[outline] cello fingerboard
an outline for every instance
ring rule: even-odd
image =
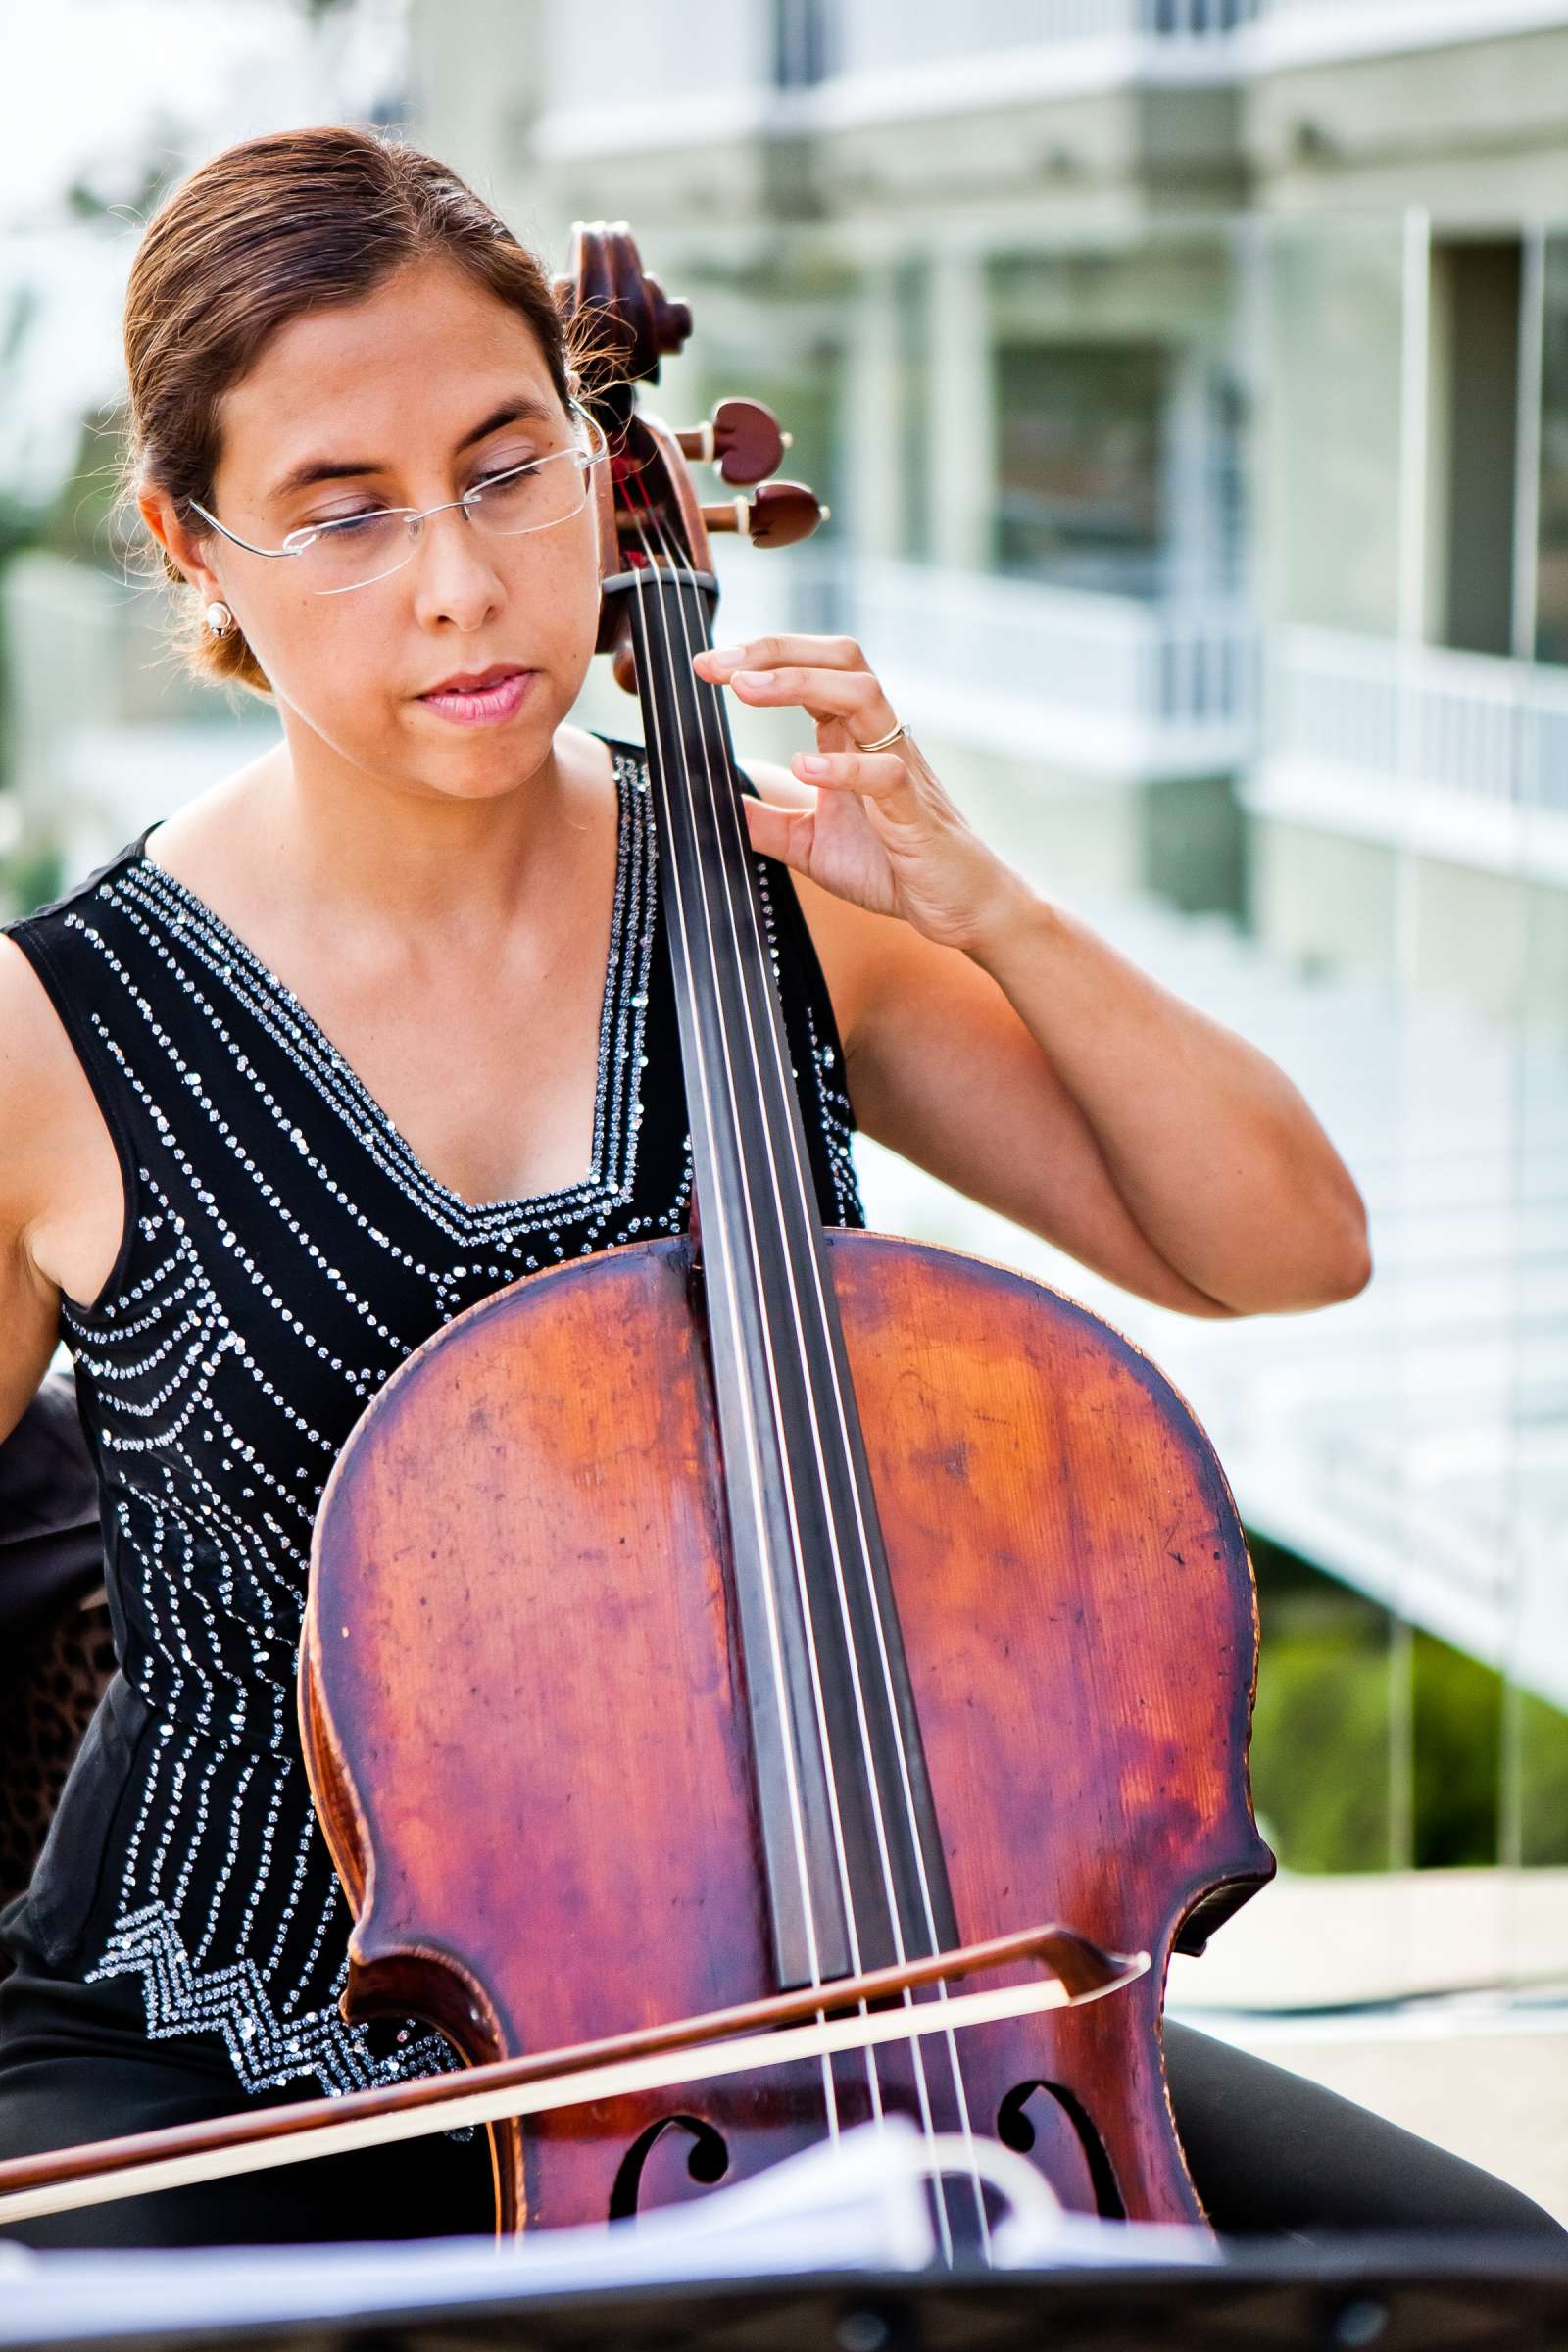
[[[723,700],[692,671],[692,657],[710,643],[712,575],[649,564],[606,582],[606,596],[625,596],[642,703],[691,1131],[702,1282],[723,1460],[734,1584],[777,1981],[783,1989],[954,1947],[960,1941],[832,1283]]]

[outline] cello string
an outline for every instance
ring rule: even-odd
[[[802,1605],[802,1628],[807,1644],[807,1656],[811,1673],[811,1690],[825,1776],[832,1827],[835,1831],[835,1862],[851,1938],[851,1956],[857,1969],[862,1965],[858,1925],[854,1914],[854,1880],[849,1869],[849,1847],[844,1839],[844,1826],[830,1740],[827,1737],[827,1709],[820,1666],[807,1592],[807,1555],[795,1494],[795,1486],[788,1476],[790,1461],[783,1418],[783,1397],[778,1381],[778,1353],[773,1343],[773,1333],[764,1318],[760,1328],[768,1368],[768,1385],[773,1402],[773,1423],[778,1431],[778,1455],[785,1471],[785,1510],[790,1520],[790,1545],[795,1562],[795,1576]],[[650,505],[647,512],[667,561],[678,600],[682,603],[682,632],[687,652],[691,652],[691,636],[684,612],[684,590],[681,579],[686,566],[668,539],[658,513]],[[698,867],[698,891],[708,926],[708,944],[716,981],[721,941],[708,897],[708,876]],[[695,834],[698,823],[698,808],[689,760],[683,740],[679,752],[686,803]],[[751,1007],[743,984],[743,1005],[748,1016],[748,1056],[757,1087],[757,1099],[761,1100],[761,1061],[757,1054],[757,1044],[750,1020]],[[743,965],[738,955],[738,936],[733,919],[733,904],[729,904],[729,874],[723,864],[718,866],[724,885],[724,898],[729,908],[729,940],[733,949],[733,968],[743,977]],[[661,631],[665,649],[665,662],[674,678],[674,644],[665,612],[661,604]],[[768,1147],[768,1174],[771,1178],[774,1210],[783,1209],[783,1196],[778,1185],[778,1173]],[[708,763],[708,731],[700,700],[694,696],[694,709],[703,737],[703,758]],[[714,840],[720,840],[717,808],[712,797],[712,774],[708,774]],[[757,1276],[757,1294],[761,1299],[761,1259],[759,1249],[753,1249],[753,1267]],[[729,1032],[719,999],[719,1032],[724,1039],[724,1052],[729,1059]],[[736,1103],[736,1094],[731,1086],[731,1103]],[[753,1205],[748,1189],[748,1209]],[[745,1162],[743,1162],[743,1183],[745,1183]],[[800,1317],[797,1317],[797,1331],[800,1331]],[[755,1230],[755,1211],[753,1211],[753,1230]],[[889,1882],[889,1900],[891,1900],[891,1882]],[[872,2086],[872,2093],[877,2093],[877,2086]]]
[[[835,1515],[829,1506],[826,1530],[847,1651],[851,1685],[866,1765],[865,1784],[872,1807],[890,1925],[898,1957],[904,1959],[907,1950],[892,1867],[881,1787],[871,1756],[869,1725]],[[805,1347],[803,1309],[797,1284],[797,1269],[785,1252],[790,1298],[807,1380],[806,1397],[818,1475],[825,1487],[827,1477],[818,1396]],[[945,2033],[964,2142],[970,2151],[968,2167],[981,2241],[989,2258],[989,2228],[968,2117],[968,2107],[953,2033]],[[911,2040],[909,2054],[922,2131],[928,2142],[934,2142],[936,2130],[922,2042]],[[746,1006],[755,1065],[757,1051],[755,1023],[759,1018],[771,1046],[775,1070],[781,1089],[787,1086],[782,1063],[783,1043],[767,1004],[758,1007],[754,999]],[[808,1221],[819,1214],[801,1160],[801,1140],[792,1121],[786,1121],[788,1148],[793,1160],[798,1200]],[[699,689],[693,689],[704,740],[710,804],[716,833],[722,833],[717,805],[718,777],[708,742],[709,711]],[[689,611],[697,612],[697,634],[707,643],[706,613],[694,583],[680,582],[678,590],[689,656],[692,640]],[[933,2166],[934,2195],[945,2256],[951,2263],[953,2250],[944,2179]],[[903,1731],[889,1693],[892,1735],[900,1747],[900,1767],[912,1829],[918,1837],[906,1760],[902,1752]],[[751,890],[742,894],[761,970],[762,946]],[[729,767],[720,733],[718,765],[733,817],[737,815]],[[809,1253],[819,1314],[825,1315],[819,1257],[814,1250]],[[838,1415],[847,1467],[854,1487],[854,1462],[849,1457],[847,1420],[840,1397]],[[734,899],[728,871],[721,868],[734,935]],[[852,1916],[856,1905],[853,1884],[846,1888],[846,1902]],[[922,1892],[928,1921],[933,1919],[928,1887]],[[906,1988],[903,1996],[905,2007],[912,2012],[914,1995]],[[879,1643],[886,1649],[880,1619],[876,1619]],[[938,1940],[932,1924],[930,1948],[936,1949]],[[866,1561],[868,1595],[875,1598]],[[775,1193],[779,1192],[777,1168],[773,1168]],[[744,830],[739,837],[743,856],[746,852]],[[864,1551],[865,1538],[862,1524],[859,1541]],[[803,1607],[810,1607],[803,1593]]]
[[[850,1678],[866,1766],[865,1781],[878,1840],[879,1861],[897,1957],[906,1957],[906,1945],[893,1875],[881,1788],[871,1759],[869,1726],[835,1516],[830,1506],[826,1520],[826,1532],[846,1643]],[[797,1283],[798,1269],[786,1248],[785,1272],[806,1379],[806,1399],[818,1475],[825,1488],[827,1475],[818,1397],[805,1348],[805,1320]],[[708,742],[710,712],[699,686],[692,689],[703,737],[710,802],[715,833],[723,838],[718,806],[719,774],[734,822],[737,817],[730,768],[720,731],[717,768]],[[760,1086],[761,1077],[757,1042],[757,1021],[766,1032],[780,1088],[787,1088],[779,1031],[766,1004],[758,1006],[753,994],[746,1003],[748,1033]],[[928,2142],[934,2142],[936,2130],[922,2043],[911,2038],[909,2053],[922,2131]],[[695,582],[678,575],[676,585],[688,657],[692,648],[691,612],[696,612],[698,638],[707,643],[706,613]],[[793,1121],[785,1120],[799,1201],[808,1221],[819,1214],[800,1157],[801,1141]],[[989,2257],[989,2229],[971,2132],[963,2135],[970,2152],[969,2172],[981,2240]],[[944,2179],[933,2166],[933,2193],[945,2258],[952,2263],[953,2244]],[[741,892],[760,970],[762,950],[757,907],[749,887]],[[732,941],[740,951],[730,871],[721,864]],[[821,1269],[816,1251],[810,1251],[819,1313],[827,1312],[820,1289]],[[955,2084],[959,2114],[967,2128],[967,2102],[961,2078],[956,2071]],[[808,1595],[801,1595],[814,1659],[815,1643]],[[845,1886],[846,1906],[853,1920],[857,1903],[852,1880]],[[946,2033],[950,2067],[956,2069],[956,2041],[951,2030]],[[769,1158],[776,1200],[782,1196],[769,1136]],[[849,1436],[840,1400],[840,1434],[847,1449]],[[892,1715],[893,1737],[903,1744],[896,1709]],[[912,1793],[907,1790],[907,1772],[901,1754],[901,1769],[909,1797],[912,1828]],[[906,1988],[904,2005],[912,2012],[914,1995]],[[830,1773],[837,1771],[829,1749],[826,1762]],[[746,854],[744,831],[739,837],[742,854]],[[933,1925],[931,1949],[938,1948]],[[927,1919],[932,1912],[927,1891]]]
[[[828,1732],[820,1663],[806,1579],[805,1546],[791,1482],[787,1494],[799,1594],[811,1672],[819,1740],[833,1803],[840,1886],[847,1912],[856,1966],[862,1964],[853,1878],[842,1829],[842,1810],[838,1796],[837,1773]],[[760,1103],[764,1100],[764,1075],[756,1033],[756,1006],[745,986],[746,969],[736,916],[731,873],[721,857],[719,868],[728,940],[737,973],[741,976],[747,1049]],[[688,609],[689,568],[670,539],[656,511],[649,514],[670,570],[688,664],[695,648]],[[722,851],[723,828],[709,732],[710,712],[699,686],[693,684],[692,705],[703,746],[703,763],[711,830]],[[885,1832],[879,1819],[879,1855],[890,1914],[899,1942],[898,1958],[904,1957]],[[765,1123],[762,1132],[774,1209],[782,1214],[784,1197],[770,1130]],[[801,1363],[806,1364],[804,1324],[787,1249],[784,1259]],[[771,1328],[764,1324],[763,1336],[771,1384],[782,1430],[782,1399],[779,1394],[776,1351]],[[806,1399],[811,1422],[819,1479],[825,1483],[826,1469],[817,1415],[808,1374]],[[692,823],[699,821],[690,764],[682,752],[683,767]],[[753,920],[753,943],[760,958],[762,949],[748,896],[748,908]],[[698,643],[707,643],[707,628],[699,608]],[[666,626],[666,655],[673,668],[673,646]],[[859,1709],[863,1740],[866,1736],[864,1710]],[[691,587],[690,602],[697,602],[697,592]],[[703,902],[708,912],[706,882]],[[787,1472],[789,1456],[782,1454]]]
[[[802,1914],[807,1925],[807,1949],[813,1986],[824,1982],[818,1954],[818,1936],[815,1932],[815,1912],[811,1898],[811,1880],[807,1863],[807,1840],[795,1755],[786,1728],[783,1748],[785,1755],[785,1784],[790,1801],[790,1823],[802,1896]],[[785,1690],[785,1672],[775,1594],[764,1577],[764,1595],[773,1679],[780,1709],[780,1724],[787,1728],[790,1721]],[[753,1411],[753,1400],[743,1385],[743,1403],[745,1407],[745,1443],[748,1446],[748,1468],[758,1501],[761,1497],[761,1464],[757,1456],[757,1431],[750,1415]],[[696,1056],[696,1077],[708,1117],[712,1125],[712,1093],[701,1029],[694,1022],[694,1053]],[[830,2061],[823,2057],[823,2077],[827,2098],[827,2128],[835,2141],[839,2133],[839,2118]],[[733,1259],[733,1238],[729,1232],[729,1211],[717,1200],[717,1233],[714,1238],[719,1244],[719,1255],[729,1264]],[[684,914],[684,888],[677,858],[670,858],[670,874],[683,938],[691,940],[691,930]],[[642,611],[642,635],[645,645],[652,645],[648,617],[647,584],[636,566],[632,566],[635,576],[635,594]],[[662,777],[670,773],[670,765],[665,762],[658,703],[649,695],[649,710],[654,720],[654,736]],[[731,1303],[731,1323],[736,1312],[736,1284],[729,1282],[729,1299]],[[639,528],[639,534],[650,570],[654,561],[647,549],[647,541]],[[717,969],[714,969],[714,1002],[717,1002]],[[731,1077],[731,1101],[733,1104],[733,1077]],[[757,1519],[761,1519],[761,1512],[757,1512]]]
[[[736,1121],[736,1135],[741,1125],[741,1109],[738,1105],[738,1088],[736,1084],[736,1060],[731,1053],[731,1039],[719,984],[719,945],[708,908],[708,882],[702,864],[696,865],[696,893],[703,908],[703,941],[708,949],[708,963],[712,974],[712,997],[721,1052],[731,1113]],[[778,1642],[778,1599],[771,1576],[771,1548],[764,1533],[764,1515],[757,1511],[757,1534],[760,1538],[761,1567],[764,1571],[764,1596],[776,1666],[776,1678],[785,1672]],[[741,1158],[741,1196],[748,1222],[748,1252],[758,1295],[761,1299],[761,1257],[760,1253],[760,1230],[748,1181],[748,1167]],[[771,1403],[771,1421],[780,1462],[788,1466],[788,1450],[783,1433],[783,1399],[780,1396],[776,1366],[771,1360],[771,1336],[765,1328],[761,1333],[768,1348],[768,1399]],[[665,762],[665,790],[671,787],[678,761],[684,780],[684,797],[691,812],[691,838],[696,843],[696,809],[684,746],[678,730],[674,743],[674,757]],[[827,1802],[835,1844],[835,1859],[839,1868],[839,1886],[847,1892],[847,1855],[844,1851],[844,1837],[837,1807],[837,1788],[827,1782]],[[802,1534],[795,1510],[795,1495],[785,1476],[785,1508],[790,1518],[790,1540],[799,1567],[802,1562]],[[662,654],[673,686],[670,635],[662,597],[651,600],[651,610],[656,615],[656,626],[665,642]],[[797,1865],[802,1883],[802,1902],[810,1916],[814,1910],[808,1871],[804,1863],[804,1827],[797,1836]],[[811,1966],[811,1982],[823,1986],[825,1976],[820,1959],[820,1941],[813,1936],[808,1961]],[[827,1757],[825,1742],[825,1719],[820,1680],[813,1680],[813,1704],[818,1715],[818,1739],[823,1741],[823,1754]],[[637,523],[637,532],[652,579],[661,576],[641,521]],[[790,1726],[794,1718],[776,1680],[780,1712],[780,1730]],[[644,612],[644,644],[654,655],[654,629]],[[879,2084],[874,2078],[874,2060],[872,2060],[872,2108],[882,2113],[882,2105],[879,2101]],[[679,878],[679,859],[670,861],[678,896],[684,896]],[[640,577],[636,587],[640,602],[649,603]],[[785,1759],[795,1765],[795,1752],[785,1746]],[[659,728],[659,706],[654,705],[654,724]],[[736,1302],[731,1295],[731,1319],[736,1316]],[[854,1964],[858,1967],[858,1945],[855,1945]],[[696,933],[689,931],[690,946],[696,946]],[[854,1941],[854,1923],[847,1920],[851,1933]],[[743,1383],[743,1393],[750,1388],[750,1383]],[[760,1489],[760,1481],[755,1476],[755,1489]]]
[[[870,1758],[869,1727],[851,1619],[846,1579],[832,1510],[828,1514],[828,1534],[862,1746],[867,1756],[866,1784],[871,1797],[885,1890],[898,1957],[904,1960],[906,1951],[894,1882],[879,1782]],[[892,1690],[891,1664],[849,1446],[848,1420],[830,1347],[840,1435],[851,1470],[868,1600],[873,1612],[905,1798],[918,1862],[923,1904],[935,1949],[936,1930],[901,1724]],[[989,2229],[956,2034],[950,2027],[945,2034],[960,2124],[960,2138],[969,2151],[969,2170],[981,2241],[989,2257]],[[708,643],[706,611],[688,565],[680,563],[658,516],[654,523],[672,568],[688,662],[693,653],[692,613],[696,614],[698,641]],[[766,1005],[759,1009],[749,999],[746,1004],[748,1039],[760,1087],[762,1080],[755,1023],[759,1017],[770,1044],[780,1087],[785,1085],[780,1037]],[[716,765],[709,741],[709,710],[699,685],[692,690],[703,743],[710,803],[715,833],[721,835]],[[910,2046],[922,2126],[929,2138],[935,2131],[922,2051],[916,2041]],[[794,1121],[785,1121],[800,1202],[809,1216],[817,1215],[813,1194],[808,1194]],[[825,1483],[826,1472],[817,1396],[808,1367],[807,1399],[819,1475]],[[804,1321],[794,1266],[786,1250],[786,1270],[804,1365]],[[729,871],[721,862],[731,937],[739,956],[740,943]],[[763,951],[752,892],[741,892],[759,958]],[[812,1273],[819,1312],[826,1317],[818,1253],[811,1251]],[[733,805],[730,769],[719,733],[717,767],[722,769],[724,788]],[[769,1137],[769,1160],[776,1199],[782,1197]],[[854,1886],[845,1886],[845,1900],[853,1918]],[[947,2000],[947,1986],[939,1981],[938,2001]],[[943,2206],[943,2240],[951,2257]],[[914,1995],[906,1988],[904,2003],[912,2009]],[[826,1758],[830,1774],[833,1769],[830,1750]],[[808,1604],[802,1592],[809,1626]]]
[[[795,1581],[802,1604],[802,1632],[807,1642],[807,1662],[811,1673],[811,1694],[827,1790],[827,1807],[832,1825],[832,1844],[844,1908],[844,1922],[847,1926],[853,1969],[860,1969],[862,1958],[854,1894],[854,1880],[849,1869],[849,1849],[844,1842],[844,1826],[831,1744],[827,1738],[827,1716],[820,1664],[811,1626],[811,1614],[807,1597],[807,1561],[804,1557],[804,1544],[795,1494],[795,1486],[790,1479],[790,1455],[783,1431],[783,1396],[778,1385],[778,1364],[771,1332],[765,1315],[761,1322],[761,1340],[768,1368],[768,1389],[773,1406],[773,1428],[778,1438],[778,1459],[783,1467],[783,1498],[790,1525],[790,1545],[795,1563]],[[733,1079],[733,1057],[731,1054],[731,1038],[717,980],[719,972],[719,931],[715,930],[708,891],[708,876],[698,864],[696,883],[706,924],[708,955],[714,976],[714,999],[727,1072],[731,1078],[731,1103],[738,1123],[738,1096]],[[741,1158],[741,1176],[753,1241],[753,1270],[757,1284],[757,1298],[760,1299],[765,1288],[761,1281],[761,1261],[757,1234],[757,1215],[750,1193],[748,1167]],[[885,2115],[882,2097],[882,2082],[872,2048],[866,2046],[865,2065],[872,2114],[879,2123]],[[677,739],[677,751],[691,825],[695,838],[698,821],[695,793],[683,739]],[[655,600],[654,610],[659,615],[659,627],[662,636],[662,658],[674,685],[674,649],[662,600]],[[647,513],[672,565],[677,561],[651,506],[647,506]],[[761,1562],[764,1566],[764,1586],[771,1586],[771,1549],[764,1541],[761,1550]],[[755,1053],[755,1040],[747,1038],[753,1048],[750,1059],[757,1082],[761,1082],[761,1068]],[[647,535],[640,518],[636,528],[647,552]],[[773,1180],[773,1206],[780,1206],[777,1182]],[[823,1983],[819,1963],[815,1965],[814,1983]],[[647,639],[651,648],[651,634]]]
[[[785,1772],[811,1983],[818,1987],[823,1984],[796,1762],[792,1741],[776,1598],[769,1577],[763,1576],[763,1590],[775,1690],[784,1737]],[[742,1383],[746,1427],[747,1458],[754,1493],[757,1523],[760,1528],[762,1484],[749,1384]],[[830,2140],[839,2139],[840,2121],[831,2058],[823,2055],[821,2068]],[[711,1085],[699,1024],[692,1025],[697,1079],[711,1128]],[[668,863],[683,940],[695,944],[695,933],[687,920],[679,861],[670,856]],[[642,643],[650,649],[654,643],[647,614],[661,600],[648,598],[642,572],[634,565],[634,589],[642,618]],[[665,759],[657,700],[650,691],[647,704],[654,729],[656,755],[667,789],[673,766]],[[716,1200],[719,1253],[727,1264],[733,1260],[734,1243],[728,1229],[728,1211]],[[710,930],[708,943],[713,967],[713,994],[725,1054],[729,1054],[717,985],[716,950]],[[732,1278],[725,1286],[733,1324],[736,1318],[737,1289]],[[654,559],[639,522],[638,534],[647,566],[652,570]],[[760,1287],[754,1233],[751,1243],[755,1277]],[[733,1074],[729,1074],[729,1092],[734,1104]],[[739,1353],[740,1336],[737,1324],[734,1339]]]
[[[849,1438],[848,1411],[840,1386],[837,1357],[830,1345],[827,1350],[840,1436],[849,1465],[866,1595],[875,1630],[906,1817],[909,1824],[927,1928],[935,1950],[939,1940],[902,1724],[894,1692],[891,1656]],[[829,1537],[862,1743],[868,1757],[867,1782],[873,1804],[887,1896],[899,1959],[906,1956],[891,1868],[879,1784],[870,1756],[869,1732],[836,1528],[829,1512]],[[982,2242],[989,2255],[990,2241],[966,2090],[955,2034],[950,2027],[945,2034],[962,2138],[970,2150],[970,2171]],[[668,561],[676,567],[675,583],[688,660],[694,649],[690,613],[695,611],[699,642],[709,643],[706,609],[688,565],[679,564],[662,521],[654,519]],[[793,1121],[785,1121],[799,1199],[810,1218],[816,1215],[815,1200],[800,1157],[801,1139]],[[715,766],[708,736],[708,709],[699,686],[693,693],[704,746],[711,813],[718,831]],[[826,1479],[814,1383],[808,1371],[808,1397],[819,1473]],[[778,1029],[764,1005],[760,1016],[770,1043],[780,1087],[786,1086]],[[811,1276],[820,1316],[827,1319],[819,1252],[811,1251]],[[805,1362],[803,1321],[793,1266],[786,1255],[792,1305]],[[748,890],[742,894],[759,956],[763,953],[753,895]],[[932,2128],[923,2066],[916,2046],[919,2099],[927,2129]],[[739,948],[728,869],[722,866],[732,934]],[[731,798],[730,773],[719,732],[718,762]],[[757,1044],[753,1004],[746,1004],[755,1067]],[[949,1999],[947,1984],[939,1979],[934,1994],[939,2003]],[[913,1993],[906,1990],[906,2005],[913,2006]],[[776,1166],[773,1170],[775,1195],[779,1191]]]

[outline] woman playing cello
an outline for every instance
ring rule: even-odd
[[[600,573],[588,482],[596,446],[545,273],[450,171],[373,134],[333,128],[252,141],[208,163],[152,220],[132,270],[125,325],[138,507],[194,616],[199,666],[272,697],[283,738],[0,941],[0,1431],[15,1424],[64,1337],[101,1480],[119,1670],[93,1724],[30,1891],[4,1923],[15,1971],[0,1993],[0,2156],[389,2081],[450,2062],[434,2033],[346,2026],[338,2010],[350,1920],[305,1787],[293,1694],[312,1520],[333,1462],[367,1404],[410,1353],[458,1313],[527,1273],[685,1224],[693,1179],[645,760],[568,723],[599,628]],[[789,771],[756,768],[747,807],[820,1211],[830,1225],[860,1223],[849,1140],[855,1124],[1143,1297],[1206,1317],[1302,1309],[1352,1296],[1370,1269],[1360,1199],[1310,1110],[1268,1058],[1152,982],[1011,871],[947,799],[852,642],[790,636],[698,656],[699,673],[753,707],[800,707],[816,738]],[[1552,2228],[1514,2191],[1280,2071],[1171,2027],[1166,2045],[1176,2115],[1200,2194],[1221,2230],[1366,2224]],[[441,2232],[485,2226],[483,2150],[444,2136],[33,2224],[37,2243],[191,2242]]]

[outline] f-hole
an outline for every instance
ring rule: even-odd
[[[1067,2153],[1081,2158],[1093,2209],[1102,2219],[1126,2220],[1125,2207],[1105,2147],[1088,2113],[1069,2087],[1033,2078],[1017,2083],[1002,2102],[997,2114],[997,2135],[1004,2145],[1018,2153],[1029,2154],[1041,2143],[1042,2156],[1068,2141]]]
[[[609,2204],[609,2220],[632,2219],[638,2211],[643,2173],[654,2147],[663,2134],[676,2129],[689,2134],[692,2144],[687,2152],[686,2170],[692,2180],[702,2186],[711,2186],[723,2178],[729,2167],[729,2153],[723,2137],[711,2125],[693,2115],[679,2114],[663,2118],[646,2128],[629,2146],[617,2170]]]

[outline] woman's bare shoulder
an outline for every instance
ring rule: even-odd
[[[48,1211],[52,1173],[65,1165],[73,1123],[80,1120],[85,1083],[65,1031],[34,969],[14,940],[0,935],[0,1331],[7,1335],[0,1350],[0,1437],[13,1427],[43,1376],[56,1342],[59,1291],[40,1263],[34,1245]]]
[[[31,960],[15,940],[0,934],[0,1244],[42,1223],[52,1214],[63,1190],[75,1190],[81,1164],[93,1152],[104,1128],[89,1082],[61,1016]]]
[[[31,960],[15,939],[0,933],[0,1171],[24,1152],[50,1093],[58,1089],[76,1060],[60,1019]]]

